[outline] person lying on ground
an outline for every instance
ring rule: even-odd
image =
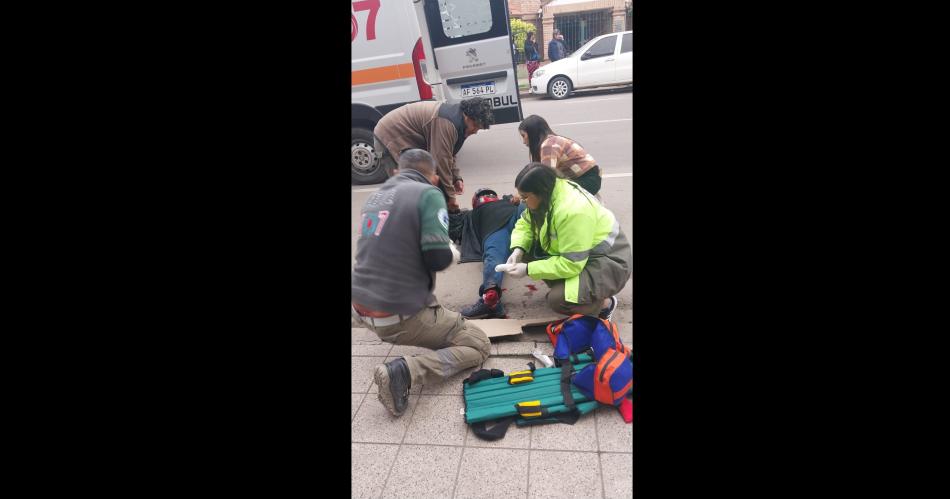
[[[461,263],[482,261],[482,282],[478,289],[478,299],[474,304],[461,310],[462,316],[471,319],[506,318],[507,314],[501,301],[504,273],[494,270],[496,266],[505,262],[510,255],[509,245],[512,230],[517,219],[525,208],[517,195],[506,195],[499,198],[496,191],[486,188],[476,190],[472,200],[473,210],[464,210],[458,215],[450,215],[450,237],[460,245]]]

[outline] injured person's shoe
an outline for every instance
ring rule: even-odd
[[[499,302],[493,307],[489,307],[482,298],[479,298],[477,302],[473,305],[465,307],[460,312],[462,316],[468,319],[507,318],[503,304]]]
[[[599,314],[598,317],[609,321],[612,320],[613,314],[617,307],[618,303],[617,295],[607,298],[611,301],[608,307],[602,309]]]
[[[395,416],[401,416],[408,406],[409,389],[411,385],[411,376],[404,358],[400,357],[387,363],[376,366],[374,380],[378,388],[378,397],[381,403]]]

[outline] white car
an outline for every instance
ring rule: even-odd
[[[563,99],[569,96],[574,89],[631,84],[633,79],[632,48],[632,30],[602,35],[591,40],[566,58],[545,65],[536,70],[532,76],[530,92],[533,94],[546,95],[554,99]]]

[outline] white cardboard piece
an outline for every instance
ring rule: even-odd
[[[553,317],[537,319],[523,319],[519,320],[513,319],[489,319],[467,320],[480,328],[490,338],[515,335],[523,334],[523,328],[531,326],[545,326],[551,322],[562,319],[562,317],[553,316]]]

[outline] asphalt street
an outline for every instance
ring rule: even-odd
[[[595,158],[604,175],[601,194],[604,205],[613,211],[631,244],[637,244],[632,234],[632,90],[628,88],[579,92],[574,97],[561,101],[533,98],[522,98],[522,109],[525,117],[534,113],[546,119],[555,133],[575,139]],[[471,194],[480,187],[489,187],[501,194],[515,193],[514,178],[529,160],[527,148],[522,142],[515,123],[494,126],[468,138],[457,156],[457,162],[465,183],[465,192],[458,198],[462,209],[471,209]],[[481,263],[454,264],[437,276],[436,295],[445,307],[456,311],[476,301],[478,287],[481,282]],[[518,279],[505,277],[503,301],[510,317],[515,319],[552,316],[544,300],[547,289],[545,283],[526,277]],[[377,189],[378,185],[352,186],[351,207],[351,251],[355,260],[360,210],[368,195]],[[616,322],[630,322],[629,311],[632,299],[632,286],[629,282],[619,296],[620,304]]]

